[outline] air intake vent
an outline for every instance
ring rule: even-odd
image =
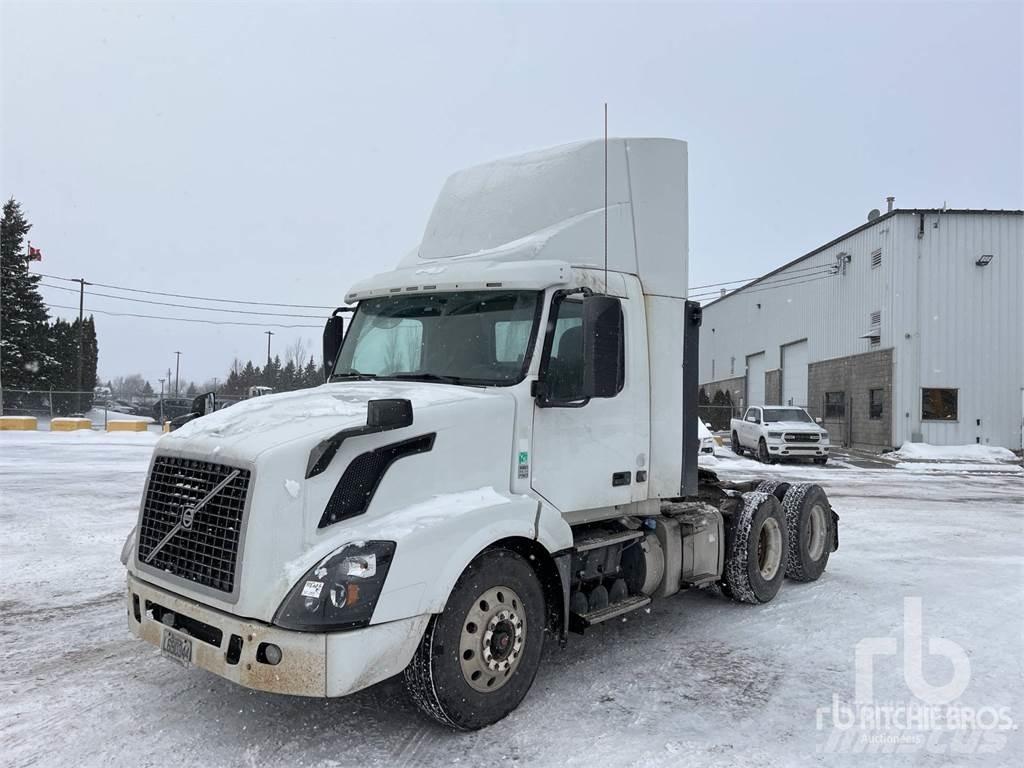
[[[345,519],[362,514],[366,511],[379,484],[390,465],[400,458],[431,451],[436,433],[431,433],[422,436],[384,446],[357,456],[344,471],[325,509],[318,527],[323,528]]]
[[[878,249],[873,251],[871,255],[871,268],[877,268],[881,266],[882,260],[882,249]]]

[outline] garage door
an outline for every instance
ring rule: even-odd
[[[806,407],[808,390],[808,365],[809,359],[808,342],[804,340],[781,347],[782,377],[782,404]]]
[[[765,353],[754,354],[746,357],[746,406],[763,405],[765,396],[765,376],[766,366]]]

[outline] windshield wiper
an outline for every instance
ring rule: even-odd
[[[416,380],[438,382],[454,384],[462,384],[464,380],[460,377],[448,375],[442,375],[426,372],[421,373],[397,373],[383,378],[402,380]]]
[[[332,382],[336,380],[352,380],[361,381],[372,380],[378,378],[375,375],[362,373],[353,369],[349,369],[348,371],[336,372],[331,375],[329,379]]]

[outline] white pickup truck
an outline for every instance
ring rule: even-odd
[[[815,581],[838,545],[838,520],[820,486],[772,481],[725,483],[698,467],[697,352],[701,307],[687,299],[687,144],[661,138],[585,142],[499,161],[454,174],[441,190],[420,245],[395,268],[357,283],[327,322],[322,343],[327,381],[317,388],[259,396],[218,411],[198,397],[195,417],[161,438],[156,446],[135,529],[125,544],[127,620],[131,632],[173,658],[258,690],[308,696],[344,696],[401,673],[411,697],[426,714],[455,729],[474,729],[493,723],[518,706],[532,685],[545,646],[689,588],[714,587],[739,602],[766,603],[776,595],[784,579]],[[606,642],[633,642],[628,633],[614,632]]]
[[[824,464],[828,461],[830,446],[829,435],[803,408],[788,406],[753,406],[748,408],[741,419],[731,418],[732,450],[739,456],[747,449],[763,463],[771,463],[790,458],[811,458],[816,464]]]

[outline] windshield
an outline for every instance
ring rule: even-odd
[[[799,422],[814,423],[805,410],[798,408],[791,408],[787,409],[764,409],[764,423],[787,422]]]
[[[457,383],[507,385],[516,383],[524,378],[539,312],[541,294],[536,291],[466,291],[462,292],[392,296],[366,300],[360,303],[344,341],[331,380],[350,378],[419,379]]]

